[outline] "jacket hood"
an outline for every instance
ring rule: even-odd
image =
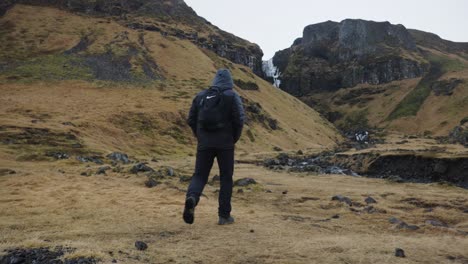
[[[226,69],[221,69],[219,70],[218,70],[214,79],[211,86],[220,88],[222,90],[232,89],[234,85],[232,77],[230,72]]]

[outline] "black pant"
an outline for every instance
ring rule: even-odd
[[[216,156],[219,168],[221,186],[219,197],[219,201],[218,216],[226,218],[230,216],[231,208],[231,200],[233,185],[234,157],[234,149],[207,149],[205,150],[198,150],[196,158],[195,172],[193,176],[187,192],[187,197],[194,197],[198,203],[200,197],[207,182],[215,158]]]

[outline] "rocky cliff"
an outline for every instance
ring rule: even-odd
[[[412,36],[403,25],[393,25],[387,22],[378,22],[348,19],[339,23],[330,21],[307,26],[304,30],[302,38],[297,39],[290,48],[277,52],[273,59],[274,65],[278,67],[281,73],[281,88],[297,96],[306,95],[314,91],[336,90],[341,88],[352,87],[362,83],[377,84],[387,83],[392,81],[422,76],[428,69],[427,63],[422,59]]]
[[[10,8],[16,4],[21,4],[47,6],[55,7],[76,13],[100,17],[104,16],[109,17],[132,29],[137,29],[160,32],[163,36],[173,36],[182,39],[188,39],[199,46],[210,50],[222,57],[226,58],[235,63],[242,64],[248,66],[258,75],[262,75],[262,61],[263,53],[259,46],[221,30],[203,18],[198,16],[193,9],[188,6],[183,0],[152,0],[148,1],[140,0],[31,0],[5,0],[0,3],[0,15],[2,15]]]

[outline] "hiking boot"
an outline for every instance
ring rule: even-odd
[[[183,214],[183,218],[186,224],[193,224],[194,222],[194,214],[196,203],[196,199],[193,197],[188,197],[186,200]]]
[[[224,225],[233,224],[235,220],[234,219],[232,216],[227,217],[229,218],[219,217],[218,225]]]

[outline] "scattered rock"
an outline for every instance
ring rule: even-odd
[[[180,175],[179,177],[179,181],[182,182],[190,182],[192,177],[190,176],[184,175]]]
[[[237,193],[241,194],[245,192],[244,191],[243,189],[238,189]]]
[[[2,176],[16,174],[16,171],[9,169],[0,169],[0,176]]]
[[[272,150],[277,151],[283,151],[283,149],[279,147],[276,146],[272,148],[274,149]]]
[[[268,193],[272,193],[272,190],[267,190],[264,192]]]
[[[111,170],[111,167],[109,166],[105,166],[98,168],[97,172],[95,173],[99,175],[103,174],[106,174],[106,171]]]
[[[145,164],[147,163],[138,163],[138,164],[133,166],[130,170],[131,173],[137,174],[139,172],[154,172],[155,170],[150,167]]]
[[[299,155],[303,155],[304,154],[302,150],[298,150],[296,154]]]
[[[146,181],[145,182],[145,186],[149,188],[153,188],[157,186],[160,183],[154,179],[151,178]]]
[[[337,214],[335,215],[334,215],[330,218],[335,219],[339,219],[340,217],[341,216]]]
[[[75,127],[75,125],[71,122],[64,122],[61,124],[67,126],[71,126]]]
[[[175,176],[175,170],[171,167],[168,166],[168,167],[161,168],[160,171],[164,176],[167,176],[171,177]]]
[[[393,224],[398,224],[404,222],[394,217],[390,217],[392,218],[389,218],[389,222]]]
[[[59,152],[48,152],[47,151],[46,156],[51,157],[52,157],[58,160],[63,159],[69,159],[69,155],[67,153]]]
[[[408,225],[405,221],[404,223],[403,221],[399,223],[399,224],[395,227],[399,229],[403,229],[414,230],[412,231],[420,229],[418,226],[414,225]]]
[[[146,243],[141,241],[136,241],[135,244],[136,249],[142,251],[146,250],[148,247]]]
[[[220,176],[218,175],[216,175],[212,178],[211,183],[212,184],[221,182],[220,181]]]
[[[447,224],[442,222],[438,220],[430,219],[431,220],[426,220],[425,222],[426,224],[438,227],[448,227],[448,225]]]
[[[253,184],[257,184],[257,182],[252,178],[244,178],[242,179],[236,180],[234,184],[236,186],[242,186],[240,187],[247,186]]]
[[[400,248],[396,248],[395,251],[395,256],[398,257],[404,258],[406,257],[405,252],[404,250]]]
[[[374,199],[375,198],[370,197],[367,197],[365,200],[366,203],[369,204],[374,204],[378,202]]]
[[[254,233],[255,232],[252,228],[250,231],[250,233]]]
[[[352,202],[350,198],[340,195],[337,195],[333,196],[331,200],[334,201],[336,201],[343,202],[349,205],[350,207],[352,204]]]
[[[131,162],[127,154],[122,153],[118,152],[114,152],[106,156],[108,158],[116,162],[120,162],[124,164],[127,164]]]
[[[103,164],[102,157],[96,156],[77,156],[76,159],[81,162],[85,163],[92,162],[100,165]]]
[[[0,263],[5,264],[33,263],[68,264],[93,264],[97,263],[97,260],[91,257],[82,257],[62,260],[62,258],[65,253],[69,253],[74,250],[70,248],[58,247],[54,248],[56,249],[44,248],[29,248],[27,249],[19,248],[7,250],[7,254],[0,257]]]
[[[281,193],[284,195],[288,194],[288,191],[286,190]]]

